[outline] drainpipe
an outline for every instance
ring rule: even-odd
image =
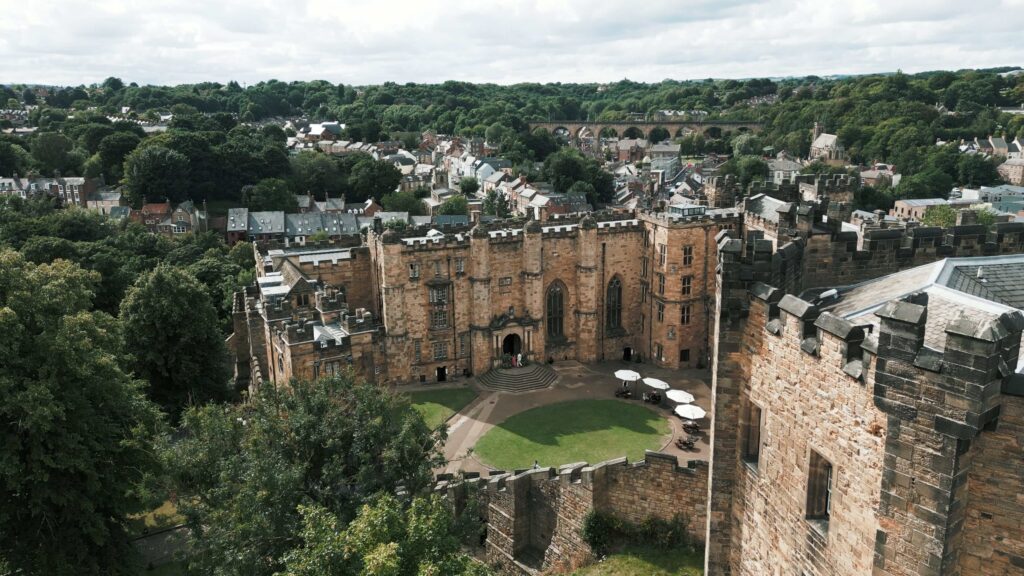
[[[602,313],[598,315],[601,322],[600,330],[601,360],[605,360],[606,328],[606,324],[607,320],[606,316],[607,310],[606,294],[607,290],[606,281],[606,243],[602,243],[601,266],[601,283],[598,296],[605,295],[605,297],[600,298]]]

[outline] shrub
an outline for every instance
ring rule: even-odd
[[[613,545],[651,545],[662,548],[691,547],[693,543],[686,529],[687,523],[685,516],[677,514],[670,521],[651,516],[638,525],[628,522],[606,513],[592,510],[585,518],[581,532],[583,539],[597,555],[605,555]]]

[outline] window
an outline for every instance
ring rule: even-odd
[[[606,327],[610,329],[617,329],[621,327],[622,293],[621,281],[616,277],[609,282],[606,293]]]
[[[442,341],[438,341],[433,343],[433,356],[434,360],[443,360],[447,358],[447,343]]]
[[[643,239],[643,245],[645,248],[650,246],[650,233],[645,233]]]
[[[833,483],[833,469],[831,463],[812,449],[810,456],[808,485],[806,519],[823,521],[825,529],[830,518],[831,506],[831,498]]]
[[[657,319],[659,323],[664,321],[664,317],[665,305],[659,302],[657,305]]]
[[[455,258],[456,272],[457,274],[461,274],[465,273],[465,258]]]
[[[430,323],[431,329],[444,329],[448,328],[448,313],[446,309],[442,308],[434,309],[430,312]]]
[[[297,295],[297,306],[309,306],[309,293],[302,293]]]
[[[409,263],[409,278],[412,280],[420,278],[420,269],[418,263]]]
[[[680,349],[679,359],[681,363],[688,363],[690,360],[690,349]]]
[[[642,266],[641,273],[641,277],[646,278],[648,274],[649,259],[645,255],[641,261]]]
[[[548,289],[547,296],[546,325],[548,337],[559,338],[564,335],[564,293],[561,283],[555,283]]]
[[[667,244],[658,244],[659,262],[659,266],[664,266],[667,261]]]
[[[658,292],[661,296],[665,294],[665,275],[660,273],[656,276],[658,276]]]
[[[422,357],[421,356],[421,343],[418,339],[413,342],[414,348],[414,362],[418,363],[421,362]]]
[[[459,335],[459,357],[465,357],[468,355],[469,339],[469,333],[463,333]]]
[[[448,286],[442,286],[440,287],[431,287],[429,290],[429,300],[431,304],[445,304],[448,300]]]
[[[664,360],[663,355],[663,348],[662,344],[658,343],[660,344],[656,344],[655,350],[656,356],[657,359],[662,361]]]
[[[693,262],[693,245],[683,246],[683,260],[682,262],[683,266],[691,266]]]
[[[691,295],[692,289],[692,276],[684,276],[681,280],[681,296],[687,296]]]
[[[680,321],[680,325],[689,325],[691,320],[691,304],[685,304],[681,306]]]
[[[641,302],[646,304],[648,297],[648,284],[645,282],[641,282]]]
[[[506,294],[511,293],[512,277],[503,277],[499,279],[499,294]]]
[[[759,454],[762,424],[762,409],[752,402],[748,404],[746,423],[746,432],[743,436],[743,459],[748,463],[756,465],[759,459]]]

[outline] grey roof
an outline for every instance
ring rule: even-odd
[[[838,143],[838,139],[836,135],[824,133],[821,133],[814,141],[811,146],[813,148],[832,148],[836,147]]]
[[[418,215],[410,216],[411,224],[415,226],[427,225],[431,224],[431,217],[426,215],[422,216]]]
[[[120,219],[127,218],[131,212],[131,208],[127,206],[115,206],[110,208],[109,217],[113,219]]]
[[[926,199],[911,199],[899,200],[896,202],[909,207],[925,207],[950,204],[947,200],[940,198],[928,198]]]
[[[991,137],[990,141],[993,147],[997,149],[1003,148],[1007,148],[1007,142],[1003,138],[997,137]]]
[[[309,195],[303,195],[297,194],[296,198],[299,209],[308,209],[310,206],[313,198]]]
[[[500,171],[496,171],[490,175],[485,179],[485,182],[494,183],[499,183],[505,179],[509,177],[505,172]]]
[[[382,211],[375,214],[374,217],[379,217],[383,223],[393,220],[400,220],[409,223],[409,212],[386,212]]]
[[[445,214],[433,216],[432,224],[444,226],[447,225],[451,226],[458,225],[469,225],[469,217],[466,215],[446,215]]]
[[[231,208],[228,212],[227,232],[245,232],[248,228],[249,221],[247,208]]]
[[[265,211],[261,212],[249,212],[248,217],[249,224],[248,228],[249,234],[284,234],[285,230],[285,215],[283,211]]]
[[[756,214],[762,219],[777,223],[780,220],[778,214],[781,208],[784,211],[790,204],[763,194],[758,194],[748,198],[744,204],[744,208],[745,212]]]
[[[112,202],[120,201],[122,194],[117,191],[102,191],[95,193],[94,198],[95,201]]]
[[[783,159],[777,159],[773,160],[769,160],[767,163],[770,171],[800,171],[803,167],[802,165],[794,161]]]
[[[298,236],[308,236],[323,231],[323,223],[320,213],[306,213],[304,214],[289,214],[285,215],[285,229],[287,236],[291,237]]]
[[[1015,255],[966,258],[949,258],[851,286],[838,288],[840,295],[839,301],[824,307],[831,313],[855,322],[877,325],[880,319],[875,315],[889,302],[916,292],[928,293],[928,314],[925,331],[925,345],[936,350],[944,349],[946,328],[962,314],[972,320],[985,320],[997,317],[1003,313],[1021,309],[1024,304],[1024,253]],[[1024,361],[1018,360],[1018,370]],[[983,273],[978,277],[979,267]]]

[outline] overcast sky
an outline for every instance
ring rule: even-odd
[[[637,81],[863,73],[1024,65],[1024,0],[778,0],[770,2],[735,0],[125,0],[0,0],[0,82],[90,84],[115,75],[130,83],[172,84],[201,81],[326,80],[351,84],[438,82],[450,79],[480,82],[603,82],[628,78]]]

